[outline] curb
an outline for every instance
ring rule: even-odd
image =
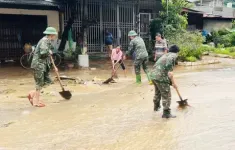
[[[195,66],[204,65],[217,64],[221,62],[218,60],[201,60],[203,61],[193,62],[178,62],[178,65],[181,66]]]

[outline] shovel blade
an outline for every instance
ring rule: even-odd
[[[61,91],[63,92],[59,92],[62,97],[67,100],[69,100],[72,96],[71,92],[69,91]]]
[[[176,102],[179,104],[179,107],[184,107],[189,106],[187,101],[189,100],[187,99],[179,101]]]
[[[104,84],[108,84],[113,81],[114,81],[113,78],[111,78],[107,79],[107,80],[102,83]]]

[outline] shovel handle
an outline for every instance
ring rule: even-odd
[[[59,81],[61,87],[64,92],[64,88],[61,81],[58,71],[56,71],[56,67],[54,61],[52,57],[52,55],[50,55],[50,58],[52,63],[57,77]]]
[[[183,101],[182,97],[177,87],[176,89],[175,89],[181,101]]]
[[[115,65],[114,68],[113,73],[111,78],[113,78],[117,71],[121,65],[119,64],[117,68],[115,70]]]

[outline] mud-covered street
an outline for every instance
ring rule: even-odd
[[[0,147],[1,150],[206,150],[210,149],[217,150],[233,150],[235,146],[235,119],[234,115],[235,111],[235,64],[234,60],[225,59],[221,59],[222,64],[193,67],[176,67],[175,74],[178,85],[183,97],[188,98],[189,103],[192,107],[182,110],[177,109],[177,102],[179,99],[172,88],[172,113],[178,116],[176,119],[161,119],[162,111],[155,113],[153,110],[153,102],[154,86],[148,85],[146,77],[143,73],[144,82],[141,86],[134,83],[134,76],[131,62],[126,62],[128,67],[128,76],[124,78],[122,70],[119,70],[119,78],[116,83],[108,85],[101,85],[102,81],[110,77],[109,64],[102,62],[94,62],[90,65],[97,70],[78,70],[62,71],[61,74],[74,77],[78,77],[84,80],[84,84],[78,84],[66,82],[66,88],[72,91],[73,96],[71,100],[67,101],[62,99],[58,93],[61,90],[57,82],[43,90],[43,99],[46,104],[46,108],[32,108],[26,97],[27,93],[34,88],[34,81],[30,72],[17,66],[1,66],[0,71],[0,136],[1,134]]]

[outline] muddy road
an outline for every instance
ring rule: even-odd
[[[15,70],[7,75],[3,74],[10,68],[0,68],[1,77],[0,82],[1,93],[0,98],[0,133],[1,137],[0,144],[0,149],[8,150],[190,150],[205,150],[209,149],[218,150],[233,150],[235,146],[235,91],[235,69],[233,60],[223,59],[221,64],[199,67],[188,67],[186,68],[178,67],[175,74],[177,78],[177,82],[183,97],[188,98],[191,107],[185,110],[178,110],[176,102],[178,98],[175,91],[172,89],[172,111],[177,117],[176,119],[166,120],[161,118],[162,111],[157,113],[153,112],[153,86],[148,85],[146,79],[142,85],[135,85],[133,82],[133,74],[130,70],[126,79],[121,74],[117,84],[106,85],[102,85],[87,81],[86,84],[78,85],[68,84],[67,89],[72,89],[74,97],[69,101],[62,100],[57,92],[60,91],[59,86],[53,85],[44,89],[43,98],[47,105],[45,108],[32,108],[26,98],[22,97],[33,87],[34,83],[30,75],[22,69],[20,77]],[[97,82],[101,79],[109,77],[110,73],[106,71],[105,68],[99,68],[95,71],[78,71],[62,72],[67,75],[90,78],[97,77]],[[131,63],[128,63],[128,67],[131,68]],[[13,66],[14,70],[20,69]]]

